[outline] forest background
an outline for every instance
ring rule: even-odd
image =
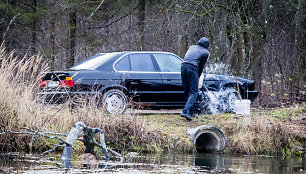
[[[305,101],[306,75],[305,53],[306,47],[305,27],[306,29],[306,0],[170,0],[39,0],[0,0],[0,42],[6,46],[7,51],[15,50],[15,54],[20,55],[21,59],[25,55],[31,56],[41,54],[49,64],[51,70],[60,70],[68,68],[74,64],[98,52],[106,52],[136,50],[149,50],[173,52],[183,58],[189,46],[196,43],[204,35],[210,39],[211,46],[209,50],[211,54],[206,67],[206,73],[234,74],[255,80],[260,94],[255,103],[264,106],[278,105],[287,102]]]

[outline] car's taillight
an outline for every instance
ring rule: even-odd
[[[61,80],[60,82],[60,86],[63,87],[72,87],[73,85],[73,78],[71,77],[66,77],[66,79],[65,80]]]
[[[47,85],[47,81],[43,81],[41,77],[40,80],[40,87],[46,87]]]

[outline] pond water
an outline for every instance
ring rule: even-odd
[[[1,154],[0,161],[0,173],[80,173],[134,173],[132,174],[141,173],[274,173],[278,174],[283,173],[305,173],[306,165],[306,158],[294,158],[286,159],[267,156],[241,156],[218,154],[199,154],[195,155],[191,154],[163,154],[159,155],[155,154],[141,154],[134,157],[124,159],[123,161],[115,161],[107,162],[102,160],[89,164],[85,165],[80,161],[72,161],[72,168],[66,169],[61,168],[60,155],[55,155],[42,158],[38,156],[32,155],[6,154]]]

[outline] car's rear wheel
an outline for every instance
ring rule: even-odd
[[[105,111],[111,114],[120,114],[124,112],[126,110],[127,106],[127,98],[125,94],[121,91],[117,89],[112,89],[108,91],[103,95],[103,104]]]
[[[230,113],[234,112],[235,103],[235,99],[236,100],[240,99],[238,97],[238,92],[237,90],[233,88],[228,88],[230,89],[225,89],[226,98],[225,99],[225,103],[226,107],[225,108],[225,112]]]

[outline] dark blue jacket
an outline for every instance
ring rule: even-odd
[[[204,43],[204,44],[199,42],[198,45],[193,45],[190,47],[185,55],[183,62],[184,63],[188,63],[194,65],[198,70],[198,74],[199,76],[202,74],[204,66],[208,59],[210,54],[209,53],[206,48],[208,48],[209,45],[209,41],[207,40],[208,43]]]

